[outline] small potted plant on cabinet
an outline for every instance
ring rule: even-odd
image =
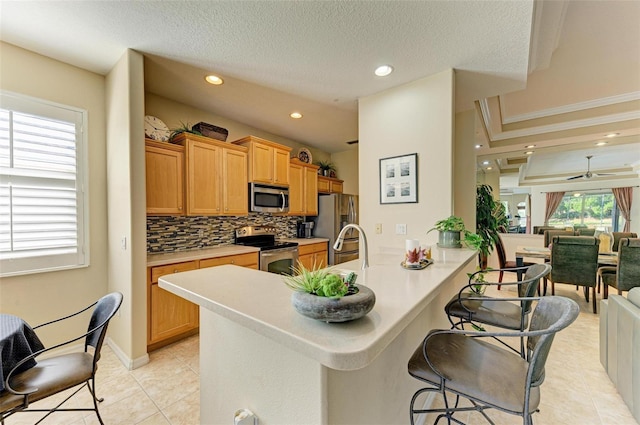
[[[333,171],[334,176],[335,175],[336,169],[334,164],[333,164],[329,161],[318,161],[317,166],[318,164],[319,168],[318,173],[324,176],[330,176]]]

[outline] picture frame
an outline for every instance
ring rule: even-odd
[[[418,203],[418,172],[417,153],[379,159],[380,195],[380,204]]]

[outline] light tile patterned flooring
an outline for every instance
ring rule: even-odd
[[[539,412],[533,415],[535,425],[638,425],[619,395],[599,362],[599,316],[591,313],[591,305],[586,303],[581,292],[568,285],[556,285],[556,293],[576,300],[581,308],[580,316],[571,326],[560,333],[555,338],[547,364],[546,379],[541,388],[542,398]],[[150,353],[150,363],[133,371],[127,371],[107,345],[103,349],[97,379],[97,394],[105,399],[99,406],[105,425],[123,424],[166,425],[199,425],[199,384],[198,337],[195,336]],[[90,425],[99,424],[94,412],[65,412],[52,414],[43,424]],[[489,415],[498,425],[523,423],[517,417],[490,410]],[[6,421],[7,425],[33,424],[39,417],[37,413],[15,415]],[[73,407],[92,403],[87,390],[83,390],[69,401]],[[470,425],[487,423],[479,414],[473,413],[459,418]],[[504,287],[501,291],[491,291],[492,296],[513,296],[509,288]],[[34,404],[39,406],[52,405],[57,396]]]

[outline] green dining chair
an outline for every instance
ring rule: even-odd
[[[556,230],[546,230],[544,233],[544,247],[548,247],[550,243],[551,243],[554,236],[577,236],[578,232],[571,230],[571,231],[559,229],[554,229]]]
[[[598,284],[603,283],[603,298],[608,299],[608,287],[611,286],[617,289],[619,296],[624,291],[628,291],[634,287],[640,287],[640,239],[636,238],[622,238],[619,242],[618,261],[617,266],[603,266],[598,269]]]
[[[619,243],[622,238],[636,238],[638,237],[637,233],[633,232],[612,232],[613,238],[613,251],[618,253]]]
[[[550,262],[552,269],[548,278],[551,283],[552,295],[555,295],[555,283],[571,284],[584,287],[585,299],[589,303],[589,288],[591,288],[593,303],[593,313],[597,313],[596,291],[598,263],[598,251],[600,242],[598,238],[587,236],[554,236],[552,240]]]

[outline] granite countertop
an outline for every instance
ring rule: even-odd
[[[423,270],[407,270],[401,267],[402,249],[395,255],[371,255],[371,266],[365,270],[360,270],[361,260],[355,260],[335,266],[340,270],[355,271],[358,275],[357,283],[371,288],[376,295],[377,301],[372,311],[366,316],[355,321],[337,324],[329,324],[307,318],[297,313],[291,305],[291,290],[284,284],[280,275],[250,269],[232,265],[225,265],[163,276],[159,280],[159,286],[310,358],[330,368],[340,370],[355,370],[369,365],[437,295],[444,284],[467,267],[476,257],[475,252],[467,249],[443,249],[433,248],[434,264]]]
[[[147,254],[147,267],[159,266],[169,264],[196,260],[255,252],[259,252],[258,248],[240,245],[230,244],[220,246],[193,250],[162,253],[151,253]],[[300,245],[304,245],[330,241],[326,238],[288,238],[281,241],[295,242]]]
[[[211,258],[249,253],[254,252],[259,252],[259,248],[232,244],[195,250],[173,252],[153,254],[147,254],[147,266],[149,267],[182,262]]]
[[[312,238],[290,238],[282,239],[282,241],[292,242],[296,242],[300,245],[306,245],[316,243],[324,242],[328,242],[329,240],[328,238],[314,237]]]

